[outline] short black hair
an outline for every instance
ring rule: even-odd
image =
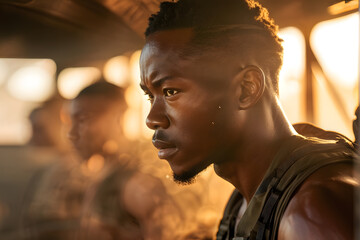
[[[84,96],[97,98],[95,97],[100,97],[107,100],[111,101],[111,102],[123,104],[126,107],[126,103],[124,95],[124,89],[118,86],[111,83],[107,82],[104,80],[100,80],[86,87],[78,93],[78,94],[75,99],[77,99]]]
[[[273,90],[278,94],[278,77],[282,62],[283,49],[281,44],[282,40],[277,35],[278,27],[270,17],[266,8],[262,7],[259,3],[252,0],[180,0],[176,2],[162,2],[160,5],[160,11],[149,18],[149,25],[145,32],[145,36],[147,37],[154,33],[159,31],[183,28],[193,28],[195,33],[193,43],[199,47],[210,47],[220,49],[230,45],[230,39],[236,39],[236,47],[239,53],[245,56],[250,54],[254,55],[264,72],[270,76]],[[241,38],[233,38],[238,35]]]

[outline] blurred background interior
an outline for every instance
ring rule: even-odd
[[[21,173],[17,167],[26,163],[16,160],[16,153],[23,151],[24,147],[33,142],[40,145],[47,145],[51,139],[61,138],[49,145],[55,145],[62,150],[67,148],[66,129],[68,118],[64,109],[56,103],[60,99],[72,99],[81,90],[103,76],[107,81],[126,88],[126,100],[129,107],[125,115],[124,132],[127,138],[141,142],[144,159],[152,158],[159,166],[155,150],[149,145],[152,133],[144,124],[149,105],[139,86],[139,58],[144,39],[143,35],[149,15],[157,11],[159,0],[0,0],[0,193],[0,227],[6,225],[5,220],[14,211],[17,199],[24,201],[20,191],[26,181],[30,178],[32,165],[47,157],[33,156],[36,160],[27,162]],[[355,110],[359,103],[359,25],[358,0],[341,1],[337,0],[260,0],[280,27],[280,37],[284,39],[284,62],[280,77],[280,99],[287,115],[292,123],[309,122],[328,130],[337,131],[354,140],[352,125]],[[219,178],[210,169],[201,175],[197,184],[184,187],[190,191],[198,191],[197,185],[201,184],[216,185],[216,193],[209,190],[206,208],[197,218],[219,219],[226,201],[232,189],[229,184]],[[48,136],[48,140],[34,139],[33,132],[38,128],[30,123],[35,118],[41,118],[35,109],[43,107],[44,103],[57,112],[43,117],[49,126],[42,125],[46,132],[59,131],[55,137]],[[160,165],[164,170],[156,174],[166,182],[171,182],[168,165]],[[180,191],[176,186],[169,183],[170,192]],[[54,114],[59,116],[60,122],[49,120]]]

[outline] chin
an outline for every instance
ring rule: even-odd
[[[188,173],[180,174],[176,174],[174,171],[173,173],[173,178],[174,182],[180,185],[189,185],[195,182],[195,181],[197,174],[198,173],[192,174]]]
[[[188,185],[194,183],[198,174],[207,168],[210,164],[205,164],[203,161],[202,163],[190,169],[186,170],[182,169],[179,171],[177,171],[179,167],[175,167],[171,166],[171,167],[173,171],[173,180],[177,183],[181,185]]]
[[[89,160],[93,154],[85,152],[78,151],[78,154],[83,161],[85,162]]]

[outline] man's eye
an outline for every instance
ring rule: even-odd
[[[145,95],[146,95],[148,100],[151,101],[152,101],[154,97],[149,93],[145,93]]]
[[[164,94],[167,98],[168,97],[172,96],[178,93],[180,91],[173,89],[164,89]]]
[[[78,123],[81,123],[79,124],[86,122],[88,119],[89,121],[89,116],[82,116],[77,119]]]

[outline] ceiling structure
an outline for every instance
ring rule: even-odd
[[[102,68],[107,60],[112,57],[121,55],[141,48],[144,43],[144,32],[146,28],[148,19],[151,14],[157,12],[159,4],[162,0],[0,0],[0,58],[50,58],[56,62],[58,72],[67,67],[92,66]],[[258,0],[261,4],[268,8],[271,15],[280,27],[295,26],[303,32],[306,44],[305,93],[306,119],[310,122],[314,122],[313,80],[312,63],[319,65],[313,53],[309,43],[310,33],[315,24],[353,12],[357,11],[359,0]],[[338,99],[338,92],[332,91],[333,99]],[[331,11],[330,6],[337,11]]]
[[[54,59],[60,67],[90,65],[95,62],[103,61],[111,57],[141,48],[144,42],[143,33],[146,27],[148,17],[153,13],[158,11],[159,0],[35,0],[0,0],[0,57],[47,58]],[[346,1],[334,0],[286,0],[259,0],[263,5],[268,8],[277,23],[282,27],[293,25],[304,31],[308,31],[318,22],[336,17],[328,13],[328,7],[336,3]]]
[[[0,57],[50,58],[56,61],[58,65],[65,66],[72,66],[91,65],[95,62],[102,61],[125,52],[135,50],[141,48],[143,41],[142,37],[136,33],[118,16],[114,14],[105,7],[94,0],[12,0],[7,1],[0,0]]]

